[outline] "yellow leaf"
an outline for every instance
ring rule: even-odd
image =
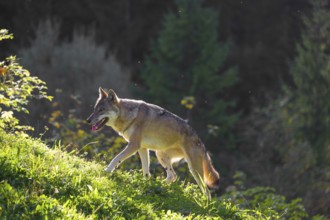
[[[53,124],[56,128],[60,128],[61,127],[60,123],[56,122]]]
[[[78,136],[81,137],[85,135],[85,131],[84,131],[80,129],[79,129],[77,133]]]
[[[185,107],[191,110],[193,108],[193,104],[186,104]]]

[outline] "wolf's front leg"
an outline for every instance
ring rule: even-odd
[[[143,175],[147,177],[150,177],[149,167],[150,165],[149,150],[144,148],[140,148],[138,151],[141,161],[142,167]]]
[[[105,170],[106,172],[110,172],[114,170],[117,166],[118,165],[128,158],[133,155],[137,152],[139,148],[139,144],[133,143],[130,142],[122,152],[121,152],[113,159]]]

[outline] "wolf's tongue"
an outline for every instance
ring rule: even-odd
[[[92,131],[96,131],[97,130],[97,126],[95,125],[92,126]]]

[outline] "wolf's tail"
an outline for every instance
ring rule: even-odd
[[[206,184],[209,188],[216,189],[219,187],[219,183],[220,177],[219,173],[216,171],[212,164],[210,157],[208,153],[206,153],[204,158],[203,159],[203,168],[204,180]]]

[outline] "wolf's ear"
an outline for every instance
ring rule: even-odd
[[[100,86],[99,89],[99,98],[101,99],[109,97],[108,96],[108,95]]]
[[[113,91],[115,90],[109,89],[108,94],[108,98],[111,102],[116,103],[118,103],[119,99],[115,92]]]

